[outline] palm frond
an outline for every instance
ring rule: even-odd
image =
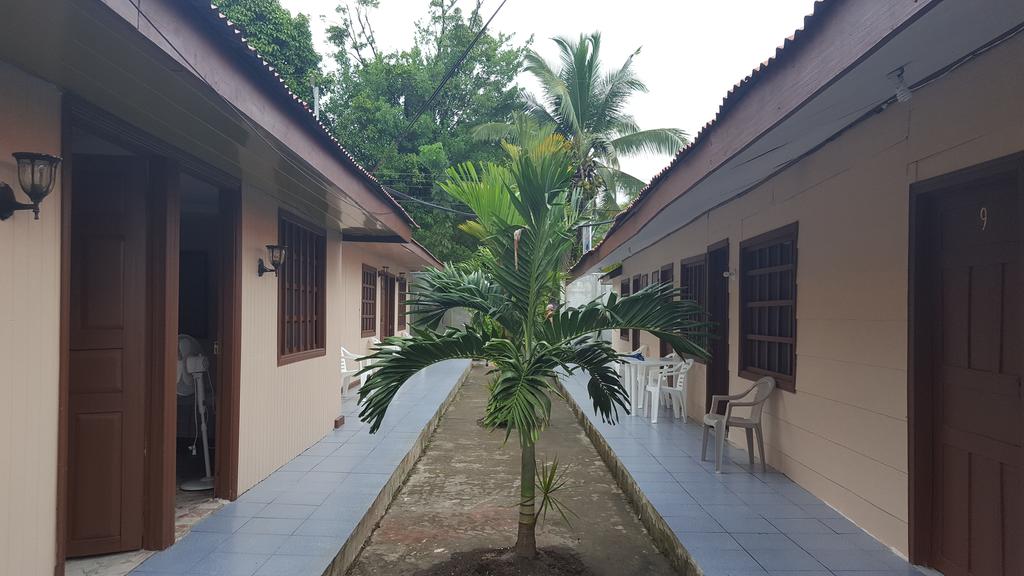
[[[471,136],[475,141],[488,142],[498,142],[511,136],[514,126],[511,124],[503,122],[490,122],[473,127],[471,131]]]
[[[638,131],[620,136],[612,140],[611,144],[619,154],[630,156],[640,154],[674,154],[688,143],[688,136],[684,131],[670,128],[658,128]]]
[[[465,308],[492,317],[507,330],[514,332],[519,327],[502,313],[506,302],[505,295],[499,286],[494,285],[486,275],[479,271],[471,271],[459,266],[450,265],[442,269],[431,269],[422,273],[413,284],[408,294],[407,304],[414,327],[436,330],[447,311],[457,308]],[[503,321],[508,321],[507,327]]]
[[[374,361],[356,374],[371,373],[366,382],[359,390],[360,420],[371,423],[370,433],[378,430],[395,395],[406,381],[422,369],[439,362],[450,359],[473,359],[485,357],[487,344],[491,341],[489,335],[471,328],[463,330],[450,330],[441,336],[428,331],[417,331],[412,338],[395,338],[373,348],[373,353],[362,359]]]
[[[679,356],[705,359],[709,357],[709,352],[696,342],[709,336],[712,324],[701,306],[694,301],[682,299],[682,290],[667,284],[658,283],[649,286],[632,295],[625,297],[612,293],[604,305],[598,299],[580,307],[568,307],[560,311],[541,327],[544,340],[550,343],[567,343],[584,336],[602,331],[628,328],[642,330],[670,343]]]

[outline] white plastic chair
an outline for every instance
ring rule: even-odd
[[[644,391],[645,401],[649,398],[647,409],[652,424],[657,423],[659,407],[662,400],[666,400],[671,408],[674,417],[680,418],[684,424],[687,418],[687,407],[688,373],[694,363],[694,359],[686,359],[659,369],[652,375]]]
[[[766,461],[761,424],[761,418],[764,404],[770,396],[776,385],[773,377],[763,377],[742,393],[734,395],[716,395],[712,397],[711,411],[703,418],[702,461],[706,459],[707,444],[710,428],[715,430],[715,472],[721,472],[721,463],[727,429],[732,427],[746,429],[748,455],[751,469],[754,465],[753,435],[756,434],[758,447],[761,456],[762,472],[766,472]],[[751,411],[748,417],[732,416],[732,410],[736,407],[749,407]],[[718,414],[718,406],[721,401],[726,401],[725,415]],[[739,402],[753,393],[752,399],[747,402]]]
[[[342,398],[351,396],[354,390],[358,390],[359,386],[363,383],[363,379],[356,377],[357,372],[361,369],[363,365],[359,356],[349,351],[345,347],[341,347],[341,359],[340,363],[342,394]]]

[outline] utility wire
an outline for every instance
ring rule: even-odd
[[[469,53],[486,31],[489,25],[501,9],[506,4],[507,0],[502,0],[501,4],[495,10],[487,21],[477,33],[473,39],[455,62],[450,66],[429,98],[422,104],[401,135],[396,139],[396,143],[401,143],[408,135],[416,122],[440,94],[445,85],[455,74],[468,56]],[[374,174],[380,163],[379,159],[370,171],[371,174]]]
[[[389,188],[388,192],[410,200],[416,202],[438,209],[459,215],[471,218],[476,218],[476,215],[471,213],[457,210],[438,204],[426,201],[407,194],[403,193],[392,188]]]
[[[188,67],[214,94],[221,101],[268,146],[301,174],[313,182],[319,183],[325,192],[356,210],[376,216],[385,216],[391,212],[376,212],[355,203],[351,198],[334,192],[331,187],[334,183],[321,177],[318,173],[310,172],[307,168],[292,160],[287,152],[279,149],[277,145],[264,135],[259,127],[249,120],[245,113],[232,102],[220,94],[205,77],[152,20],[146,12],[142,9],[138,0],[127,0],[136,10]],[[307,200],[301,199],[314,210],[321,209]],[[337,223],[341,226],[342,222],[337,219]]]

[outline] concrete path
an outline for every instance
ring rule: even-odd
[[[345,426],[329,434],[240,497],[195,526],[191,532],[169,548],[150,557],[132,575],[320,576],[330,569],[332,574],[344,573],[414,464],[453,393],[468,371],[469,361],[441,362],[418,373],[396,394],[380,431],[370,436],[367,426],[358,421],[355,401],[347,401]]]
[[[516,537],[520,452],[515,438],[503,445],[504,432],[489,432],[479,425],[487,399],[485,370],[476,366],[443,418],[430,444],[348,575],[352,576],[409,575],[448,559],[454,552],[511,547]],[[537,451],[538,458],[549,460],[557,455],[561,465],[568,466],[569,483],[559,495],[578,516],[570,529],[556,513],[550,514],[537,532],[540,546],[571,548],[594,573],[606,576],[640,575],[651,576],[677,574],[665,557],[658,552],[593,446],[564,402],[554,401],[551,426],[543,432]]]
[[[747,452],[732,446],[727,449],[722,474],[715,474],[713,462],[700,461],[702,427],[691,421],[685,425],[673,418],[664,407],[655,426],[645,417],[627,416],[616,426],[605,424],[595,415],[586,388],[586,376],[579,374],[562,380],[575,409],[584,419],[592,439],[636,504],[654,537],[670,547],[669,554],[691,559],[706,576],[767,576],[799,574],[803,576],[920,576],[920,572],[820,500],[778,472],[750,473]],[[709,441],[709,455],[714,449]]]

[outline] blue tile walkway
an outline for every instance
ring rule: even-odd
[[[393,400],[379,433],[370,435],[368,426],[358,421],[355,401],[345,402],[346,425],[329,434],[231,503],[196,525],[191,532],[169,548],[150,557],[132,573],[138,575],[321,576],[345,544],[415,444],[424,428],[435,416],[469,368],[469,361],[445,361],[423,370],[407,382]]]
[[[746,451],[730,445],[723,459],[722,474],[715,474],[713,461],[700,461],[702,428],[690,419],[686,425],[671,417],[666,408],[653,426],[646,417],[626,416],[616,425],[605,424],[595,415],[586,388],[586,377],[579,374],[561,380],[572,400],[606,442],[642,492],[706,576],[777,576],[797,574],[804,576],[921,576],[919,571],[819,499],[783,475],[770,469],[768,474],[750,473]],[[709,441],[709,456],[715,449]]]

